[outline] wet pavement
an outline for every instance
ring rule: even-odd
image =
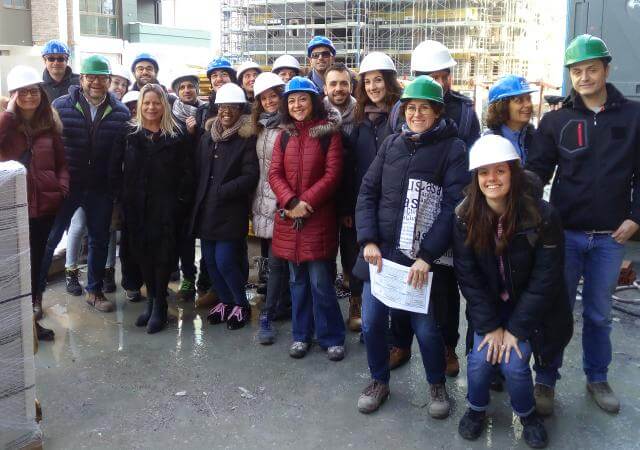
[[[38,397],[44,409],[43,429],[46,449],[179,449],[229,448],[234,449],[439,449],[521,449],[528,448],[521,437],[521,426],[510,410],[508,393],[493,393],[487,429],[476,443],[463,440],[457,433],[457,424],[465,409],[466,363],[461,357],[461,375],[446,382],[453,403],[450,418],[438,422],[427,415],[427,385],[416,343],[412,362],[392,373],[390,398],[377,413],[367,416],[357,413],[356,400],[369,379],[365,350],[356,333],[347,333],[347,359],[338,363],[327,361],[326,354],[315,345],[302,361],[289,358],[290,322],[278,323],[278,341],[267,348],[256,343],[257,313],[251,326],[235,331],[206,323],[206,312],[172,300],[169,312],[176,317],[160,334],[150,335],[133,324],[144,305],[128,303],[121,289],[109,296],[117,301],[117,311],[108,315],[92,311],[82,298],[66,295],[63,280],[51,282],[45,296],[45,325],[56,330],[55,343],[41,343],[36,360]],[[545,421],[550,437],[550,448],[640,449],[640,319],[616,311],[613,324],[614,359],[610,369],[610,382],[622,401],[621,413],[616,416],[602,412],[586,393],[581,364],[581,302],[576,303],[576,331],[567,351],[557,390],[555,415]],[[640,253],[636,244],[629,249],[632,258],[640,261]],[[346,316],[348,300],[340,300]],[[458,345],[458,355],[463,353],[463,342]],[[460,329],[467,329],[463,318]]]

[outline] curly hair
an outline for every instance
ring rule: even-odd
[[[389,111],[400,98],[402,94],[402,88],[397,79],[397,76],[395,72],[386,70],[381,70],[381,71],[385,85],[386,92],[383,100]],[[365,114],[364,110],[367,104],[371,104],[371,101],[365,91],[364,74],[360,74],[359,81],[356,86],[355,96],[357,101],[355,109],[355,122],[358,124],[364,120]]]
[[[498,129],[509,120],[509,103],[511,98],[506,98],[493,103],[489,105],[487,110],[486,117],[486,123],[488,128],[493,130]]]

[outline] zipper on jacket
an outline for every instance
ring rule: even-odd
[[[303,155],[302,148],[303,150],[302,141],[303,134],[298,130],[298,157],[299,161],[298,170],[298,189],[297,196],[301,195],[302,188],[301,183],[302,174],[304,173],[303,168]],[[296,236],[296,264],[299,265],[300,263],[299,253],[300,245],[300,232],[297,230],[295,230]],[[283,164],[284,166],[284,159]],[[301,199],[298,200],[301,201]]]

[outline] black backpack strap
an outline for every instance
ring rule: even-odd
[[[473,115],[473,108],[468,102],[464,101],[461,104],[461,111],[460,122],[458,125],[460,138],[466,142],[470,134]]]
[[[283,153],[285,152],[290,136],[289,132],[285,130],[283,130],[281,134],[280,148]]]
[[[327,134],[320,137],[320,143],[324,154],[326,155],[328,151],[331,141],[333,135],[331,134]]]

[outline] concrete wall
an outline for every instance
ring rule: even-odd
[[[0,44],[5,45],[32,45],[32,34],[31,11],[11,8],[5,8],[0,1]],[[38,0],[32,0],[35,2]]]

